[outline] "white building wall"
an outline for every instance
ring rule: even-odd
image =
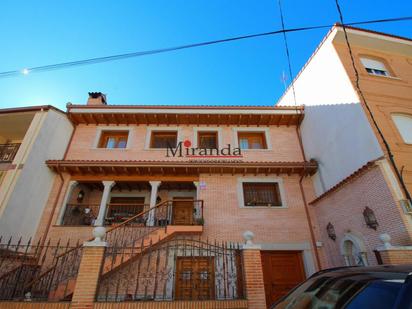
[[[306,159],[316,159],[319,164],[319,170],[313,177],[314,184],[316,192],[319,195],[332,187],[368,162],[384,155],[377,140],[362,109],[361,104],[348,104],[309,106],[305,107],[305,117],[302,123],[301,128],[302,140],[306,155]]]
[[[303,68],[294,81],[294,85],[296,97],[296,103],[299,105],[319,105],[328,104],[351,103],[359,102],[357,95],[334,47],[332,44],[332,40],[335,35],[335,29],[318,48]],[[283,96],[278,100],[277,106],[287,105],[291,106],[295,105],[292,89],[290,86]]]
[[[34,134],[29,141],[26,136],[23,145],[27,139],[27,149],[24,154],[20,153],[24,158],[24,164],[22,169],[18,170],[18,174],[15,179],[15,183],[8,199],[0,220],[0,235],[7,237],[18,237],[22,236],[26,240],[34,235],[37,229],[54,180],[56,176],[46,165],[45,161],[49,159],[62,159],[71,136],[73,128],[71,123],[64,114],[53,110],[49,110],[37,113],[28,131]]]

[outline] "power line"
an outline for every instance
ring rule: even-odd
[[[281,24],[283,32],[283,36],[286,54],[287,58],[289,74],[290,75],[292,91],[294,100],[295,106],[297,106],[297,103],[295,90],[292,72],[291,65],[290,55],[288,45],[287,38],[285,30],[284,20],[282,8],[281,4],[281,0],[278,0],[278,4],[280,13]]]
[[[334,25],[323,25],[303,27],[279,30],[255,34],[246,35],[222,39],[203,42],[158,49],[120,54],[108,56],[92,58],[74,61],[41,66],[9,71],[0,72],[0,78],[10,77],[25,74],[55,70],[78,66],[95,64],[124,59],[169,52],[192,48],[217,44],[253,38],[268,36],[283,33],[303,31],[326,28],[330,28]],[[392,22],[412,20],[412,16],[402,17],[383,19],[372,20],[348,23],[347,26]]]
[[[348,36],[346,29],[347,24],[345,25],[342,11],[339,2],[339,0],[335,0],[336,5],[341,23],[344,33],[345,40],[350,54],[351,62],[355,75],[355,85],[367,111],[371,119],[373,124],[382,140],[386,150],[388,154],[389,159],[396,173],[398,179],[406,196],[410,203],[412,203],[412,199],[401,174],[396,164],[393,154],[389,145],[381,129],[378,124],[370,107],[366,100],[366,99],[360,86],[360,78],[359,73],[356,67],[352,49]]]

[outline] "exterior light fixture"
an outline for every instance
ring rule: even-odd
[[[335,230],[333,225],[329,222],[326,228],[327,229],[328,237],[332,239],[334,242],[336,239],[336,235]]]
[[[363,212],[364,219],[367,226],[375,230],[377,229],[378,223],[375,215],[373,210],[368,207],[366,207]]]
[[[83,190],[80,190],[77,196],[77,201],[78,203],[82,203],[82,202],[84,198],[85,194]]]

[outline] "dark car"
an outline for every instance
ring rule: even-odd
[[[302,308],[307,309],[314,308],[319,309],[342,308],[351,309],[358,308],[367,309],[371,308],[376,309],[388,309],[392,308],[401,309],[405,309],[412,308],[412,265],[383,265],[374,267],[344,267],[325,270],[316,273],[285,296],[272,305],[271,308],[282,309]]]

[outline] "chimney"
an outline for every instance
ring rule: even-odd
[[[87,101],[87,105],[107,105],[106,99],[106,95],[100,92],[88,92],[89,96]]]

